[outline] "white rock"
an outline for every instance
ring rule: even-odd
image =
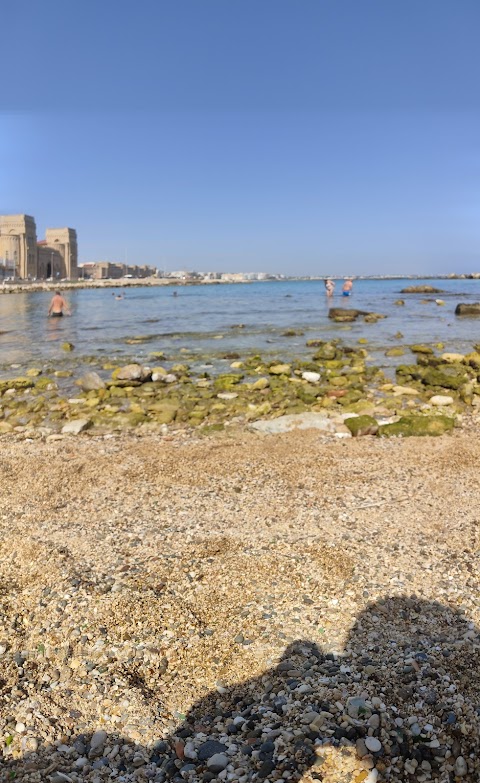
[[[435,395],[429,399],[429,404],[436,406],[445,406],[450,405],[454,403],[453,397],[446,395]]]
[[[24,723],[20,722],[18,722],[15,727],[15,729],[17,733],[21,733],[25,732],[26,728]]]
[[[217,398],[224,400],[230,400],[234,399],[238,397],[238,394],[234,392],[221,392],[217,394]]]
[[[462,756],[458,756],[455,762],[454,771],[456,776],[461,777],[465,776],[468,771],[467,765],[465,760]]]
[[[312,412],[285,415],[275,419],[267,420],[262,420],[255,422],[250,425],[255,430],[269,434],[274,434],[288,432],[295,429],[318,429],[327,432],[334,432],[335,428],[333,422],[323,414]]]
[[[77,419],[66,423],[62,429],[62,434],[70,434],[77,435],[86,430],[91,424],[90,420],[86,419]]]
[[[307,381],[311,383],[317,383],[320,379],[320,374],[315,372],[306,371],[302,373],[302,378]]]
[[[365,738],[365,744],[368,750],[373,753],[378,752],[382,749],[382,744],[377,738],[369,736]]]

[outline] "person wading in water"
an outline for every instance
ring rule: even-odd
[[[50,306],[48,312],[48,317],[62,317],[64,314],[64,310],[66,315],[70,315],[70,310],[68,304],[65,299],[61,294],[60,291],[56,291],[51,301]]]

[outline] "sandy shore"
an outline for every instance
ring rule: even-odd
[[[239,780],[322,779],[327,783],[385,781],[478,781],[480,776],[478,650],[480,620],[479,577],[480,440],[460,429],[445,438],[331,440],[312,430],[268,437],[252,433],[198,438],[192,435],[94,438],[54,443],[2,441],[2,475],[0,565],[0,727],[4,757],[0,780],[47,781]]]

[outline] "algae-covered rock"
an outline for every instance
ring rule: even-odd
[[[410,345],[410,350],[414,353],[419,354],[423,354],[430,355],[434,353],[433,349],[429,346],[421,344]]]
[[[286,331],[282,333],[282,336],[286,337],[290,337],[303,336],[304,332],[300,330],[291,329],[287,329]]]
[[[325,343],[320,346],[318,351],[315,354],[313,358],[317,361],[334,360],[337,355],[337,348],[334,344],[330,343]]]
[[[367,435],[374,435],[377,433],[379,426],[375,418],[365,414],[359,416],[347,418],[344,421],[345,426],[349,429],[353,436],[356,437]]]
[[[461,303],[456,306],[455,315],[462,316],[480,316],[480,303]]]
[[[269,387],[270,385],[270,380],[267,378],[263,377],[252,383],[250,388],[254,391],[258,391],[263,390]]]
[[[10,389],[20,390],[25,389],[31,388],[34,386],[34,382],[32,378],[26,377],[19,377],[0,381],[0,393]],[[38,380],[35,385],[36,385],[40,382]]]
[[[147,405],[147,407],[149,412],[153,414],[156,421],[160,423],[165,423],[167,424],[173,422],[177,416],[179,408],[176,404],[165,401],[158,401]]]
[[[385,356],[388,357],[396,357],[403,356],[405,353],[404,347],[398,346],[397,347],[393,347],[385,351]]]
[[[26,371],[26,376],[32,378],[37,377],[42,374],[42,370],[38,368],[31,368]]]
[[[405,300],[401,299],[399,299],[394,302],[394,305],[399,306],[404,306],[405,304]]]
[[[6,421],[0,421],[0,434],[5,434],[9,433],[13,431],[13,425],[9,423]]]
[[[65,342],[61,344],[61,349],[66,352],[70,352],[73,351],[75,346],[70,342]]]
[[[425,385],[446,388],[456,390],[470,379],[464,367],[452,365],[442,365],[441,368],[426,367],[423,371],[422,381]]]
[[[67,378],[72,376],[74,371],[70,370],[58,370],[53,373],[56,378]]]
[[[471,367],[475,369],[480,369],[480,352],[473,352],[468,354],[464,358],[465,362]]]
[[[365,311],[362,311],[354,309],[346,308],[333,307],[329,309],[328,316],[330,319],[340,323],[349,323],[355,321],[360,315],[365,316],[369,314]]]
[[[442,362],[449,363],[456,363],[458,364],[464,362],[466,358],[464,354],[456,353],[452,353],[443,353],[440,358]]]
[[[442,289],[437,288],[430,285],[419,285],[415,286],[410,286],[405,288],[400,291],[400,293],[405,294],[415,293],[428,294],[445,293]]]
[[[367,323],[375,323],[379,320],[384,319],[388,316],[378,313],[367,313],[364,318],[364,322]]]
[[[232,373],[219,375],[214,381],[214,385],[216,389],[225,390],[229,390],[233,386],[237,385],[242,381],[244,376],[240,374]]]
[[[378,435],[382,437],[401,436],[401,437],[424,436],[438,436],[450,431],[455,427],[455,421],[453,418],[441,415],[427,416],[412,415],[403,417],[398,421],[393,423],[380,426],[378,430]]]
[[[55,390],[58,388],[56,383],[51,377],[44,376],[37,379],[35,383],[35,390],[40,392],[47,391]]]
[[[287,364],[277,364],[269,367],[268,372],[272,375],[287,375],[291,373],[291,365]]]

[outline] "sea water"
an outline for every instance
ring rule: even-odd
[[[172,287],[133,287],[121,289],[125,297],[118,301],[111,289],[79,289],[65,292],[72,309],[71,317],[48,319],[47,314],[51,293],[41,292],[0,295],[0,372],[4,376],[12,373],[12,365],[19,365],[18,371],[30,366],[57,365],[67,358],[61,347],[65,341],[76,346],[71,359],[81,363],[82,357],[115,362],[139,361],[152,363],[149,354],[164,350],[166,357],[177,360],[188,355],[189,363],[214,361],[232,353],[255,354],[282,359],[312,355],[305,345],[308,339],[341,339],[352,346],[365,337],[373,361],[383,366],[395,361],[384,358],[385,350],[393,345],[442,342],[449,351],[471,351],[473,342],[480,342],[480,318],[459,318],[454,313],[457,303],[480,301],[480,280],[355,280],[352,297],[342,297],[340,282],[332,299],[326,298],[323,281],[279,281],[237,284],[178,286],[174,297]],[[362,318],[351,324],[336,324],[328,316],[329,306],[348,307],[384,314],[388,317],[373,324],[365,324]],[[423,283],[442,289],[443,293],[435,295],[400,294],[402,287]],[[294,337],[283,335],[289,329],[304,333]],[[144,340],[133,345],[127,341],[137,337]],[[403,307],[394,304],[400,297],[406,301]],[[436,305],[435,298],[443,299],[445,306]]]

